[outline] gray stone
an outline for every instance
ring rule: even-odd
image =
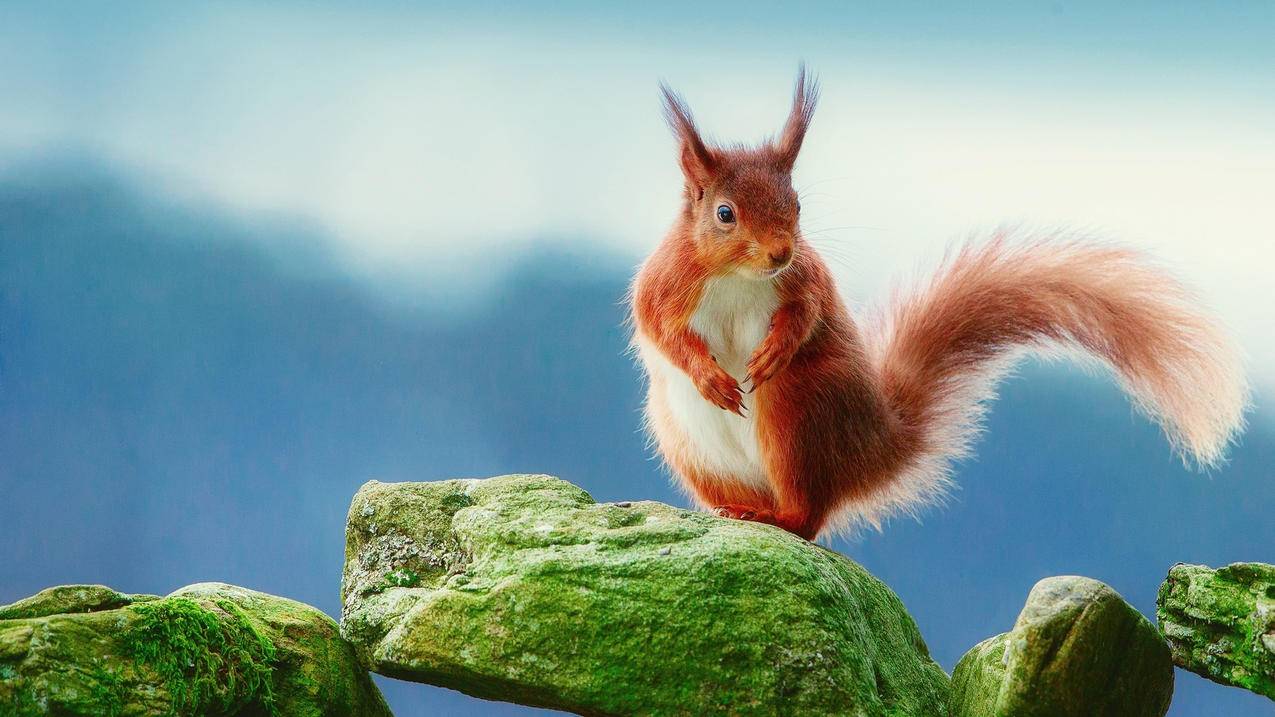
[[[961,659],[952,675],[951,717],[1163,717],[1172,698],[1174,677],[1168,647],[1157,629],[1107,585],[1087,578],[1066,576],[1043,579],[1033,589],[1012,630],[979,643]]]

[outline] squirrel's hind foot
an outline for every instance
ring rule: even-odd
[[[762,523],[775,526],[810,541],[814,541],[818,532],[817,528],[812,528],[808,521],[782,516],[769,509],[762,509],[739,505],[721,505],[712,507],[712,513],[718,516],[733,519]]]
[[[727,518],[778,525],[776,516],[772,510],[754,508],[740,505],[721,505],[712,508],[712,512],[716,515]]]

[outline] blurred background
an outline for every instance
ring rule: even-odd
[[[1146,248],[1193,285],[1234,330],[1248,353],[1256,391],[1250,425],[1227,466],[1204,476],[1185,470],[1152,424],[1137,415],[1106,376],[1032,362],[1004,387],[976,456],[958,469],[960,488],[948,505],[831,546],[863,563],[901,595],[945,670],[977,641],[1009,628],[1035,580],[1076,573],[1107,581],[1150,617],[1157,587],[1173,562],[1275,561],[1275,418],[1269,401],[1275,372],[1275,42],[1275,4],[987,3],[939,8],[926,3],[650,3],[630,10],[587,3],[343,4],[4,4],[0,20],[0,604],[62,582],[106,583],[123,591],[165,593],[193,581],[220,580],[299,599],[337,616],[345,510],[360,483],[548,472],[580,484],[600,500],[653,499],[685,505],[638,432],[642,381],[626,350],[624,290],[634,267],[659,240],[677,210],[681,181],[655,89],[663,78],[685,93],[706,131],[725,140],[759,140],[781,126],[799,58],[821,74],[825,96],[795,173],[809,232],[855,308],[882,298],[893,280],[934,264],[951,241],[1007,223],[1045,229],[1065,225]],[[537,710],[476,700],[447,690],[377,678],[398,714],[526,714]],[[1270,714],[1270,701],[1179,671],[1174,717]]]

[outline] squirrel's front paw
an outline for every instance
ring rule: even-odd
[[[755,390],[759,386],[773,378],[790,363],[795,352],[786,344],[768,337],[755,351],[747,366],[748,380],[751,384],[751,390]]]
[[[737,381],[724,370],[714,363],[710,370],[695,378],[695,385],[704,398],[718,407],[744,417],[742,401],[742,391]]]

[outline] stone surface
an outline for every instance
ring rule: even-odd
[[[1012,630],[979,643],[960,660],[952,676],[951,717],[1160,717],[1166,713],[1173,693],[1173,668],[1166,643],[1156,628],[1107,585],[1087,578],[1067,576],[1043,579],[1034,587]]]
[[[340,638],[336,623],[316,609],[293,601],[224,584],[206,583],[185,587],[164,598],[123,594],[102,586],[66,586],[54,588],[0,609],[0,714],[17,717],[52,714],[103,717],[143,717],[153,715],[188,715],[341,717],[348,715],[382,716],[391,714],[350,645]]]
[[[376,671],[395,677],[446,686],[477,696],[598,715],[782,714],[786,715],[945,716],[948,678],[930,657],[914,623],[895,594],[849,559],[775,528],[675,509],[659,503],[597,504],[585,491],[551,476],[517,475],[481,480],[364,485],[354,499],[348,517],[342,634],[365,650]]]
[[[120,593],[108,587],[97,585],[67,585],[48,588],[32,596],[0,608],[0,619],[10,619],[44,617],[57,614],[94,612],[122,607],[133,603],[157,599],[157,596]]]
[[[1002,633],[979,643],[965,654],[958,663],[952,675],[951,692],[951,716],[956,717],[993,717],[997,714],[997,703],[1001,687],[1005,679],[1005,645],[1011,633]]]
[[[1203,566],[1179,564],[1173,567],[1158,593],[1157,614],[1162,630],[1169,640],[1174,663],[1219,683],[1242,687],[1275,700],[1275,566],[1261,563],[1236,563],[1216,570]]]

